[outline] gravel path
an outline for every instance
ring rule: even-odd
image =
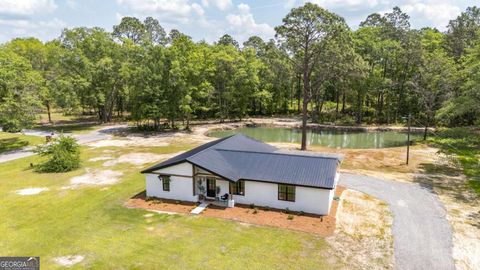
[[[73,136],[79,144],[85,144],[96,141],[108,139],[112,137],[111,132],[117,129],[123,129],[127,127],[126,125],[117,125],[115,126],[107,126],[100,129],[89,132],[89,133],[74,135]],[[36,154],[31,150],[34,147],[27,147],[21,149],[8,152],[0,154],[0,163],[2,163],[34,155]],[[52,134],[49,132],[38,130],[24,130],[22,134],[33,136],[37,136],[44,137]]]
[[[30,150],[26,148],[27,149],[23,149],[11,151],[0,154],[0,163],[2,163],[17,159],[26,157],[31,156],[36,154]]]
[[[342,174],[340,180],[340,184],[346,187],[370,194],[388,203],[393,214],[394,219],[392,231],[394,239],[394,245],[395,265],[396,269],[406,270],[411,269],[426,269],[445,270],[456,269],[452,257],[452,234],[451,227],[446,218],[446,212],[436,195],[427,188],[421,186],[415,183],[407,183],[391,181],[386,181],[372,177],[349,174]]]

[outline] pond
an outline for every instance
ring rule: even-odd
[[[384,148],[402,146],[407,145],[407,134],[402,132],[388,131],[361,132],[357,131],[316,130],[307,130],[307,144],[323,146],[335,148],[354,148],[358,149],[377,148]],[[301,129],[262,127],[244,127],[239,129],[213,131],[207,134],[208,136],[221,138],[227,136],[239,133],[252,137],[265,142],[276,142],[301,143]],[[421,137],[421,135],[412,133],[410,137],[412,141]]]

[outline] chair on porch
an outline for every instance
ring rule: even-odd
[[[225,195],[220,196],[220,200],[223,201],[227,201],[229,198],[229,194],[227,193],[223,194]]]

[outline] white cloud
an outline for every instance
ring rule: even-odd
[[[172,24],[176,25],[178,23],[185,24],[192,23],[203,18],[205,12],[201,5],[197,3],[192,3],[188,0],[178,0],[174,1],[170,0],[147,0],[143,1],[131,0],[117,0],[117,3],[122,7],[127,9],[129,14],[139,17],[156,15],[161,23],[168,24]]]
[[[78,8],[78,2],[77,4],[76,0],[67,0],[66,3],[69,8],[75,10]]]
[[[412,21],[421,21],[415,24],[431,25],[438,28],[440,30],[444,30],[449,21],[450,20],[455,18],[461,13],[461,9],[457,6],[451,4],[445,3],[441,4],[433,3],[429,3],[418,2],[410,4],[402,5],[400,8],[410,16]]]
[[[202,0],[201,2],[204,7],[209,7],[211,2],[215,7],[216,7],[221,10],[226,10],[232,6],[232,1],[230,0]]]
[[[58,37],[60,33],[63,28],[67,27],[66,23],[60,19],[54,18],[50,20],[43,20],[34,22],[29,20],[21,19],[12,19],[10,20],[0,19],[0,27],[6,27],[7,30],[3,31],[3,35],[0,41],[6,41],[10,38],[7,37],[35,37],[44,40],[49,40]]]
[[[0,0],[0,14],[15,15],[32,15],[37,13],[41,13],[50,12],[54,11],[57,7],[54,0]]]
[[[369,8],[375,7],[379,5],[379,1],[377,0],[311,0],[309,1],[304,1],[307,2],[311,2],[325,8],[334,8],[338,7],[349,8],[360,8],[371,7]]]
[[[193,11],[199,16],[203,16],[204,14],[204,10],[199,4],[195,3],[193,3],[191,7],[192,7]]]
[[[254,18],[252,13],[250,11],[250,7],[246,4],[242,3],[237,6],[239,12],[236,14],[227,14],[226,18],[228,25],[227,31],[231,33],[234,37],[241,42],[247,40],[250,36],[255,35],[262,37],[264,39],[269,39],[273,37],[275,33],[274,29],[269,24],[263,23],[257,23]]]
[[[188,16],[192,10],[192,6],[190,5],[188,0],[179,0],[175,1],[167,0],[147,0],[143,1],[129,0],[117,0],[117,3],[122,6],[126,7],[136,12],[143,13],[167,13],[176,15],[181,16]]]

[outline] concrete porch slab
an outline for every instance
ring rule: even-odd
[[[190,213],[196,215],[200,214],[200,213],[206,209],[209,204],[209,203],[204,202],[202,203],[191,211]]]

